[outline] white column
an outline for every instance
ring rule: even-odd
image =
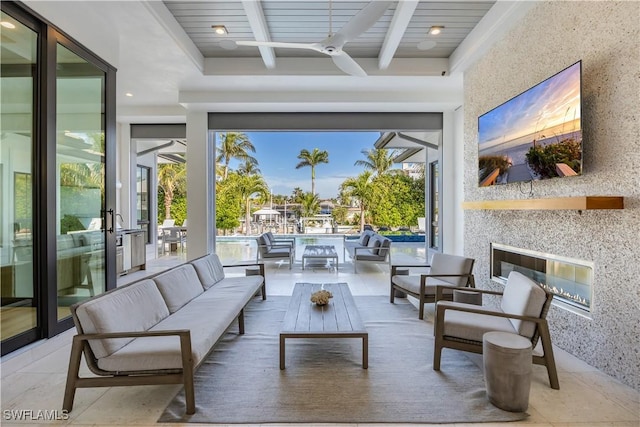
[[[464,176],[464,144],[463,121],[463,108],[459,107],[456,111],[443,113],[443,147],[441,172],[443,181],[443,205],[442,220],[443,252],[446,253],[462,255],[464,251],[463,237],[464,223],[464,214],[461,206],[464,199],[464,188],[463,184]]]
[[[132,193],[135,193],[135,173],[132,177],[131,170],[136,166],[135,145],[131,142],[130,123],[118,123],[117,154],[117,179],[123,186],[117,191],[116,212],[123,216],[122,228],[132,228],[133,220],[136,214],[131,211],[135,209],[135,198],[132,206]]]
[[[188,227],[187,254],[189,261],[215,251],[215,224],[214,220],[215,208],[215,183],[214,178],[215,174],[214,143],[213,138],[209,139],[208,124],[208,116],[206,112],[196,111],[188,111],[187,116],[186,127],[187,145],[187,208]]]

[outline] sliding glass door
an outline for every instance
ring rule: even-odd
[[[56,28],[45,22],[18,3],[1,2],[2,42],[0,46],[0,128],[0,282],[2,355],[42,338],[49,338],[73,326],[69,309],[71,304],[103,292],[116,285],[114,216],[115,190],[115,70]]]
[[[0,285],[1,289],[0,332],[3,340],[20,336],[37,328],[38,296],[34,289],[34,245],[33,232],[34,222],[33,199],[33,157],[34,135],[33,128],[35,113],[34,97],[37,87],[37,57],[38,33],[2,11],[1,17],[2,33],[0,88],[0,173]]]
[[[56,167],[57,198],[56,202],[57,296],[57,318],[62,319],[69,316],[69,305],[105,291],[105,233],[112,215],[105,219],[105,103],[104,98],[106,73],[59,43],[56,47]]]

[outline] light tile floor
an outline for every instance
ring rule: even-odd
[[[60,416],[71,342],[74,331],[68,331],[51,339],[34,344],[2,359],[1,368],[1,400],[2,416],[0,424],[6,427],[36,424],[66,424],[78,426],[157,426],[156,421],[173,396],[180,390],[180,386],[149,386],[79,389],[69,419],[56,421],[11,419],[22,410],[32,410],[32,417],[43,416],[38,411],[57,410]],[[553,390],[549,387],[545,367],[534,366],[528,420],[516,423],[453,424],[454,427],[473,426],[487,427],[521,425],[536,427],[640,427],[640,394],[557,347],[555,351],[559,372],[561,390]],[[301,281],[324,282],[348,282],[354,295],[388,295],[388,266],[379,264],[363,265],[355,275],[351,262],[343,263],[341,255],[338,273],[322,267],[302,270],[298,261],[290,271],[287,265],[274,262],[267,264],[267,285],[269,295],[290,295],[294,284]],[[120,285],[163,270],[183,261],[186,255],[180,254],[149,260],[147,271],[134,273],[119,279]],[[425,259],[424,251],[414,245],[397,245],[391,256],[395,264]],[[433,323],[433,307],[427,306],[427,322]],[[476,363],[481,365],[481,356],[467,354]],[[443,369],[446,362],[446,352],[451,350],[445,349],[443,355]],[[84,365],[81,374],[89,374],[88,369]],[[244,274],[244,269],[236,269],[235,274]],[[407,424],[391,424],[399,427]],[[430,363],[428,356],[424,363]],[[289,427],[297,424],[285,424]],[[267,424],[272,427],[278,424]]]

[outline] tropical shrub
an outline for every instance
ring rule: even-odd
[[[565,163],[576,172],[580,172],[581,154],[581,146],[580,142],[572,138],[568,138],[556,143],[543,146],[542,147],[536,146],[530,148],[526,155],[527,162],[531,168],[542,178],[558,177],[555,164],[559,163]]]
[[[494,156],[483,156],[479,157],[479,182],[483,181],[486,177],[490,175],[495,169],[500,169],[500,175],[506,173],[511,165],[508,159],[504,156],[492,155]]]

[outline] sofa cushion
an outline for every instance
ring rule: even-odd
[[[374,242],[372,252],[372,254],[377,255],[379,255],[379,249],[378,249],[381,245],[382,243],[380,239],[376,239]]]
[[[224,278],[225,276],[223,267],[217,255],[213,253],[197,259],[191,262],[195,269],[200,281],[205,290],[209,288]]]
[[[435,253],[432,259],[429,274],[437,275],[438,274],[469,274],[472,272],[473,264],[473,259],[460,256],[439,253]],[[442,277],[440,279],[446,282],[450,285],[459,286],[465,286],[469,280],[468,277]]]
[[[453,310],[446,310],[444,321],[444,335],[457,338],[479,342],[483,342],[483,336],[484,332],[497,331],[516,333],[509,319],[501,317],[482,314],[465,312]],[[445,301],[439,301],[438,306],[444,305],[449,306],[468,306],[467,304]],[[478,308],[476,305],[472,307]]]
[[[372,234],[369,230],[365,230],[360,237],[358,241],[361,246],[367,246]]]
[[[276,247],[271,249],[267,252],[263,254],[263,258],[290,258],[291,256],[291,249],[286,247]]]
[[[378,254],[381,256],[385,257],[390,253],[389,249],[384,250],[381,248],[390,248],[391,244],[391,240],[385,237],[386,238],[382,238],[380,248],[382,249],[378,249]]]
[[[394,275],[391,282],[414,294],[420,294],[420,289],[421,275]],[[437,285],[442,285],[451,286],[451,284],[442,280],[431,278],[427,278],[425,289],[425,295],[431,296],[435,296]],[[454,292],[450,289],[443,289],[443,295],[450,295]]]
[[[172,269],[153,278],[169,309],[170,313],[174,313],[187,303],[205,291],[200,281],[195,269],[192,264],[185,264]]]
[[[212,347],[238,315],[244,306],[253,296],[259,288],[263,279],[260,275],[246,277],[227,277],[208,290],[188,303],[180,310],[157,324],[151,330],[164,330],[189,329],[191,334],[193,364],[198,365],[209,352]],[[117,352],[104,359],[98,361],[98,367],[107,370],[136,371],[147,369],[177,369],[181,367],[181,357],[179,348],[179,337],[138,338]]]
[[[110,292],[98,297],[87,301],[78,306],[76,310],[76,316],[84,333],[134,332],[147,330],[169,316],[169,310],[163,298],[154,281],[150,279],[146,279],[128,286],[119,288],[114,292]],[[128,344],[134,338],[123,338],[119,339],[90,340],[89,343],[93,352],[98,359],[108,356]]]
[[[518,272],[512,271],[509,275],[502,298],[501,307],[502,311],[506,313],[520,315],[524,316],[539,317],[546,299],[546,293],[542,287],[532,280]],[[536,326],[534,322],[524,321],[517,319],[510,319],[515,330],[521,335],[528,337],[532,337],[535,331]]]
[[[263,234],[257,237],[257,239],[258,248],[263,257],[269,250],[271,245],[270,244],[267,237]]]
[[[275,238],[272,232],[268,231],[270,232],[265,233],[266,236],[268,240],[269,244],[273,245],[274,243],[275,245]]]

